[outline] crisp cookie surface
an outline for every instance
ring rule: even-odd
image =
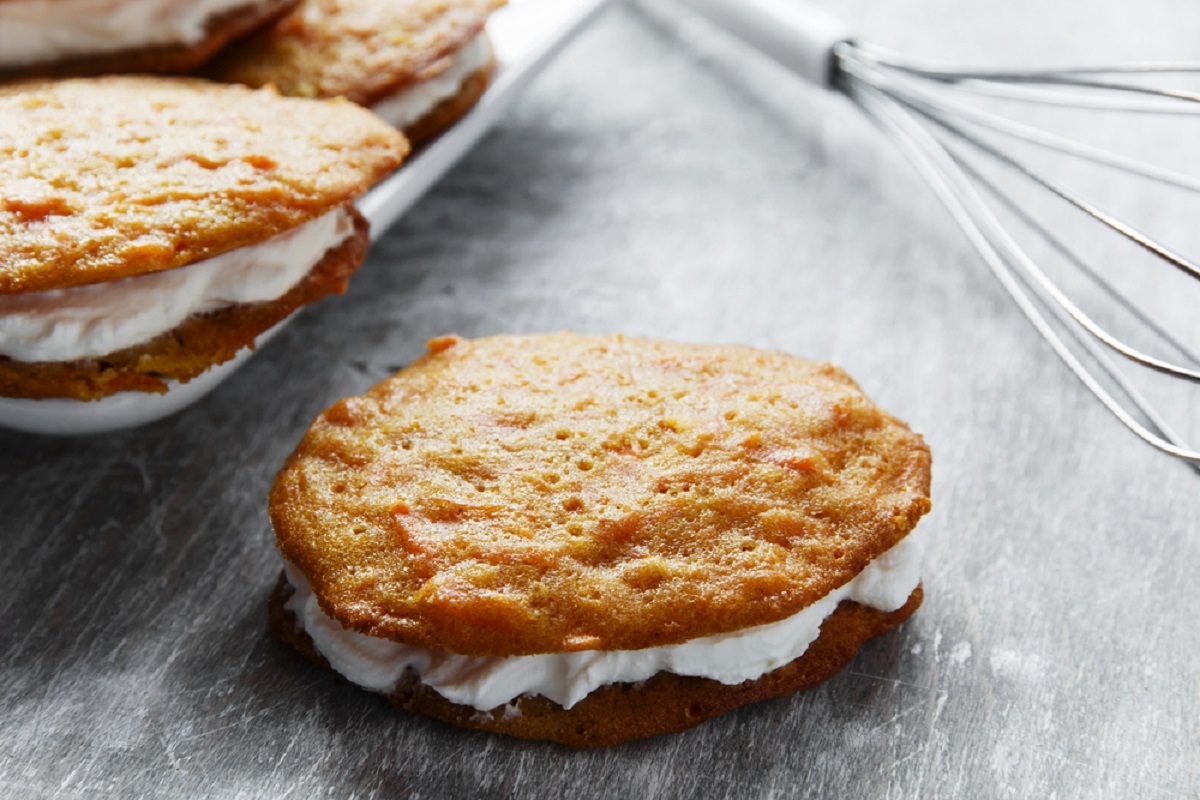
[[[414,83],[434,77],[449,67],[449,58],[482,31],[488,16],[505,2],[499,0],[303,0],[297,8],[274,25],[236,44],[216,59],[206,73],[219,80],[255,86],[274,84],[286,95],[309,97],[345,97],[367,106]]]
[[[252,90],[190,79],[114,78],[24,82],[0,87],[0,293],[18,293],[71,287],[171,269],[258,242],[313,219],[358,197],[399,165],[409,147],[404,137],[363,109],[345,101],[315,101],[284,98],[269,90]]]
[[[65,77],[128,73],[181,74],[194,70],[231,42],[271,22],[296,5],[296,0],[265,0],[258,3],[249,2],[243,7],[218,15],[208,22],[203,40],[190,44],[162,45],[88,56],[83,56],[19,66],[0,67],[0,79],[24,77]]]
[[[461,340],[451,337],[430,342],[431,352],[365,395],[340,401],[318,417],[275,481],[269,506],[282,554],[307,576],[324,610],[347,628],[439,651],[492,656],[587,650],[629,650],[671,644],[782,620],[841,586],[906,535],[929,508],[929,448],[907,426],[875,407],[840,369],[779,353],[732,346],[685,345],[643,339],[562,335]]]

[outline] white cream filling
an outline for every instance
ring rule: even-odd
[[[180,268],[103,283],[59,290],[0,296],[0,355],[24,362],[59,362],[106,355],[150,340],[178,326],[191,316],[208,312],[230,305],[269,301],[281,297],[304,278],[329,250],[353,235],[355,221],[344,206],[256,245],[244,247]]]
[[[263,4],[261,0],[3,0],[0,4],[0,65],[12,66],[54,61],[65,58],[102,54],[154,46],[197,43],[203,39],[209,20],[224,12],[243,7],[249,8]]]
[[[450,701],[485,711],[502,705],[523,694],[539,694],[568,709],[602,685],[646,680],[659,672],[710,678],[731,685],[755,679],[800,657],[817,637],[822,623],[846,599],[889,613],[902,607],[919,582],[920,547],[911,535],[876,559],[853,580],[796,614],[778,622],[672,645],[633,651],[587,651],[511,657],[479,657],[440,653],[350,631],[324,613],[301,572],[285,560],[285,571],[295,593],[285,606],[295,614],[297,622],[332,667],[351,682],[375,691],[389,691],[410,667],[426,684]]]
[[[481,34],[452,56],[452,63],[445,71],[432,78],[408,87],[374,104],[371,110],[395,127],[402,130],[409,127],[434,110],[438,104],[459,94],[467,79],[485,67],[492,58],[492,47],[486,35]]]

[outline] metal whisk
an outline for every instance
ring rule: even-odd
[[[1200,466],[1200,452],[1186,444],[1114,362],[1112,352],[1148,369],[1191,382],[1200,382],[1200,355],[1094,269],[1062,239],[1023,210],[1021,204],[987,170],[999,169],[1053,195],[1176,269],[1200,280],[1200,267],[1124,221],[1094,206],[1070,189],[1042,175],[1019,156],[1014,144],[1022,143],[1200,194],[1200,180],[1039,129],[962,101],[965,96],[987,95],[1004,101],[1078,109],[1200,115],[1200,94],[1145,85],[1139,78],[1200,71],[1200,64],[1160,64],[1017,70],[982,70],[926,64],[854,40],[845,24],[799,0],[681,0],[690,7],[811,82],[846,95],[890,135],[941,200],[995,276],[1033,325],[1086,387],[1133,433],[1160,450]],[[1174,361],[1151,356],[1116,337],[1083,311],[1028,253],[996,214],[1001,208],[1049,246],[1081,276],[1145,326],[1145,330],[1174,353]],[[1084,363],[1083,354],[1109,378],[1110,391],[1094,369]]]

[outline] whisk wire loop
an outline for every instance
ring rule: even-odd
[[[868,81],[896,101],[909,107],[995,159],[1003,162],[1027,178],[1151,253],[1195,278],[1200,279],[1200,267],[1166,247],[1135,227],[1103,211],[1060,184],[1053,182],[1010,155],[988,144],[978,137],[968,133],[933,102],[913,102],[910,97],[890,84],[858,65],[847,64],[844,68],[862,80]]]
[[[1064,311],[1079,325],[1098,340],[1125,357],[1145,367],[1194,382],[1200,382],[1200,372],[1155,358],[1128,345],[1108,332],[1077,306],[1036,264],[1005,229],[997,223],[996,236],[1015,264],[1036,283],[1040,290]],[[1038,175],[1020,161],[974,137],[942,115],[921,104],[911,104],[903,94],[891,94],[890,99],[935,124],[938,128],[1017,171],[1021,175],[1043,187],[1117,231],[1125,235],[1171,263],[1176,263],[1176,257],[1144,235],[1086,203],[1060,186]],[[888,84],[870,69],[857,64],[846,66],[849,73],[886,95]],[[997,193],[1003,194],[993,183],[985,181],[980,173],[970,166],[970,162],[943,142],[942,147],[961,169]],[[1200,271],[1181,259],[1184,268],[1199,278]]]
[[[1060,256],[1098,288],[1114,303],[1118,305],[1195,367],[1200,368],[1200,353],[1190,347],[1158,322],[1154,317],[1135,302],[1095,269],[1079,254],[1029,213],[1007,193],[1001,190],[965,160],[959,160],[959,166],[1013,216],[1055,250]]]
[[[908,105],[921,107],[930,113],[946,118],[953,117],[1014,139],[1079,159],[1195,193],[1200,194],[1200,179],[1077,141],[976,108],[924,90],[914,84],[893,80],[887,90],[896,96],[905,98]],[[879,75],[873,80],[877,85],[886,77]]]
[[[1191,63],[1073,66],[1042,69],[979,70],[935,64],[904,57],[874,45],[845,41],[834,47],[835,56],[840,62],[856,59],[912,78],[927,80],[958,91],[1029,103],[1090,110],[1189,116],[1200,115],[1200,94],[1172,89],[1125,82],[1087,80],[1085,76],[1115,75],[1133,77],[1200,74],[1200,64]],[[1136,97],[1113,96],[1113,92],[1137,95]],[[1095,91],[1087,95],[1076,90],[1087,88]]]
[[[875,122],[892,133],[901,150],[931,187],[998,280],[1039,333],[1077,377],[1115,417],[1139,438],[1164,452],[1200,466],[1200,452],[1189,448],[1137,389],[1093,343],[1079,336],[1075,337],[1151,424],[1153,431],[1142,425],[1117,401],[1065,343],[1041,312],[1029,293],[1022,288],[1022,280],[993,242],[1006,237],[1003,227],[974,190],[954,159],[940,142],[906,110],[878,88],[865,82],[851,86],[852,96]]]
[[[876,65],[943,83],[981,82],[1011,84],[1052,85],[1140,94],[1200,104],[1200,93],[1114,80],[1100,80],[1098,76],[1135,76],[1200,73],[1200,65],[1185,63],[1164,64],[1071,66],[1028,69],[978,69],[937,65],[902,56],[875,45],[848,42],[835,51],[840,56],[851,48]]]
[[[842,73],[838,86],[878,124],[893,134],[906,156],[929,183],[982,258],[1031,323],[1079,379],[1122,424],[1151,446],[1200,466],[1200,451],[1192,450],[1098,345],[1097,341],[1138,364],[1186,380],[1200,382],[1200,371],[1157,359],[1127,345],[1097,324],[1059,289],[1005,228],[973,187],[978,185],[1010,207],[1019,206],[1001,188],[982,174],[949,140],[971,146],[1040,186],[1154,254],[1197,278],[1200,269],[1133,227],[1105,213],[955,122],[956,103],[947,111],[944,99],[912,88],[860,54],[853,45],[840,45],[838,65]],[[1103,370],[1150,426],[1143,426],[1110,392],[1061,338],[1039,308],[1050,313],[1083,351]],[[1121,303],[1198,367],[1196,355],[1131,301]],[[1073,263],[1083,263],[1063,242],[1039,225],[1033,229]],[[1112,296],[1121,296],[1115,288],[1090,268],[1084,272]],[[1100,164],[1113,160],[1107,151],[1101,151]],[[1141,169],[1132,172],[1152,179],[1160,178]],[[1118,169],[1125,165],[1105,163]],[[968,123],[977,119],[967,114]]]
[[[800,0],[683,0],[686,4],[814,84],[846,95],[893,140],[937,195],[999,282],[1049,345],[1093,395],[1129,430],[1159,450],[1188,461],[1200,472],[1200,451],[1188,446],[1109,355],[1117,352],[1136,364],[1189,382],[1200,382],[1200,356],[1091,267],[980,168],[983,161],[1045,191],[1190,278],[1200,279],[1200,265],[1025,163],[1010,144],[1030,145],[1191,193],[1200,193],[1200,179],[996,115],[961,100],[986,98],[997,104],[1016,102],[1091,112],[1117,111],[1150,115],[1200,116],[1200,92],[1151,84],[1150,79],[1168,75],[1200,77],[1200,63],[1167,63],[1011,69],[965,68],[904,57],[878,46],[859,42],[823,9]],[[995,212],[1002,207],[1110,298],[1188,362],[1188,367],[1146,354],[1106,331],[1068,297],[1025,250]]]

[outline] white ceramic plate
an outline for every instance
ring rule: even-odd
[[[498,66],[493,82],[476,107],[452,128],[361,199],[357,206],[371,223],[372,239],[379,237],[484,136],[521,90],[610,0],[509,0],[509,4],[494,14],[487,29],[496,51]],[[233,360],[212,369],[185,384],[174,384],[163,395],[127,392],[90,402],[61,399],[39,400],[0,398],[0,427],[53,435],[91,434],[148,424],[184,409],[214,389],[255,352],[245,349]],[[287,321],[260,336],[257,345],[264,345]]]

